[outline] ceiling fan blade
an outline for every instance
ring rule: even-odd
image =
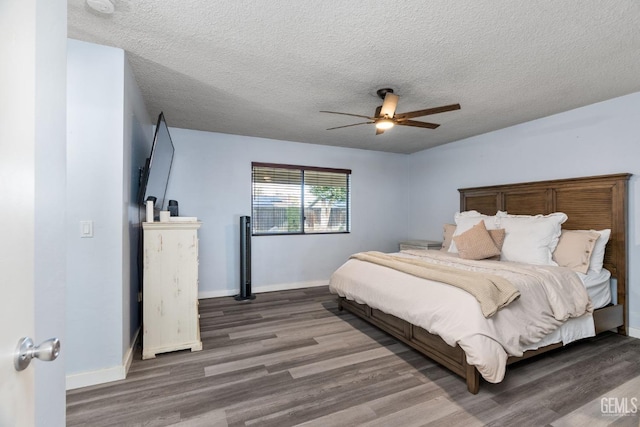
[[[395,118],[399,120],[409,119],[422,116],[436,114],[444,112],[457,110],[461,109],[460,104],[453,104],[449,105],[438,107],[421,110],[411,112],[396,114]]]
[[[372,117],[361,115],[354,114],[348,113],[338,112],[330,111],[319,111],[322,113],[326,113],[344,115],[356,117],[365,118],[371,120],[375,119]]]
[[[382,107],[380,112],[380,116],[386,116],[393,119],[399,98],[399,96],[394,94],[390,92],[387,92],[384,99]]]
[[[382,108],[382,104],[381,106],[378,106],[375,111],[374,116],[376,118],[377,118],[381,117],[380,113]]]
[[[384,133],[384,129],[376,128],[376,130],[375,135],[379,135]]]
[[[395,123],[398,125],[407,126],[418,127],[423,128],[434,129],[440,126],[439,124],[410,120],[402,120],[404,121],[399,121]]]
[[[332,130],[336,129],[343,128],[360,125],[366,124],[370,124],[375,123],[371,121],[369,122],[364,122],[353,124],[341,126],[329,128],[325,130]]]

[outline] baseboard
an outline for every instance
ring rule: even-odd
[[[68,375],[66,377],[66,390],[71,390],[79,388],[121,380],[126,377],[125,365],[121,365],[99,370]]]
[[[639,338],[640,340],[640,329],[628,327],[628,335],[635,338]]]
[[[134,352],[135,351],[141,329],[139,326],[134,334],[133,338],[127,351],[124,358],[124,362],[125,378],[132,364]]]
[[[134,337],[123,359],[123,364],[119,366],[115,366],[95,371],[91,371],[68,375],[66,377],[66,390],[70,390],[125,379],[133,360],[133,356],[138,338],[140,333],[140,328],[134,333]]]
[[[315,280],[317,281],[297,282],[268,285],[253,287],[251,291],[255,294],[278,291],[314,287],[324,286],[328,285],[328,280]],[[238,289],[231,290],[227,290],[207,291],[199,292],[198,297],[200,299],[221,297],[238,295],[239,291]]]

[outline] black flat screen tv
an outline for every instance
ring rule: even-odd
[[[146,160],[144,168],[142,172],[138,197],[139,203],[143,205],[151,197],[155,197],[155,210],[163,210],[165,207],[165,197],[173,159],[175,151],[163,113],[161,112],[157,121],[150,155]]]

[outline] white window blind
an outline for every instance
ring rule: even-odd
[[[275,164],[259,163],[253,162],[252,167],[252,231],[254,235],[295,234],[346,233],[350,231],[350,180],[351,170]]]

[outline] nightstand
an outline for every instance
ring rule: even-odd
[[[438,241],[426,240],[410,240],[404,241],[399,243],[400,250],[408,250],[413,249],[424,250],[428,249],[433,250],[439,250],[442,246],[442,242]]]

